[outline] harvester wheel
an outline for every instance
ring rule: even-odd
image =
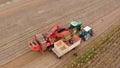
[[[51,52],[52,52],[52,47],[48,47],[48,51]]]

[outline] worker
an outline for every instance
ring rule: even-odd
[[[75,48],[74,49],[74,54],[72,55],[77,56],[78,56],[77,52],[77,48],[79,48],[77,47]]]

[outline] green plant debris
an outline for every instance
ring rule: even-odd
[[[112,37],[113,35],[118,34],[120,33],[120,24],[116,25],[118,26],[114,26],[107,32],[94,42],[93,43],[92,45],[94,46],[92,47],[87,51],[83,54],[81,55],[83,56],[78,56],[78,58],[71,63],[70,62],[70,66],[69,64],[67,68],[80,68],[87,63],[90,64],[93,62],[89,61],[100,56],[98,55],[103,52],[101,51],[96,51],[100,49],[98,48],[102,47],[100,46],[106,44],[107,43],[107,44],[112,41],[113,39],[115,41],[114,37]],[[102,48],[103,51],[105,51],[105,48]],[[108,43],[106,41],[110,41]],[[90,45],[89,44],[89,46],[90,46]]]

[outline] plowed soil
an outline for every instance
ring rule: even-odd
[[[54,53],[46,52],[43,54],[42,54],[39,52],[35,52],[31,51],[27,44],[28,41],[34,38],[34,34],[43,32],[50,28],[52,26],[58,24],[64,27],[67,27],[72,20],[82,21],[84,25],[88,25],[94,28],[95,32],[95,33],[94,37],[89,39],[88,41],[84,42],[79,46],[78,51],[80,53],[82,53],[82,50],[85,50],[91,47],[86,45],[91,42],[95,39],[97,38],[104,32],[113,25],[119,22],[120,20],[120,0],[74,0],[22,0],[9,4],[5,4],[5,5],[0,7],[0,53],[0,66],[3,68],[62,68],[63,65],[66,64],[74,58],[72,54],[73,54],[73,51],[64,56],[63,59],[57,59],[55,54]]]

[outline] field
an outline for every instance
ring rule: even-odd
[[[94,28],[95,32],[94,36],[87,41],[86,42],[82,42],[78,49],[78,53],[81,55],[93,46],[88,46],[88,44],[89,44],[95,40],[96,40],[105,32],[112,26],[117,24],[120,20],[120,0],[73,0],[1,0],[0,3],[0,68],[61,68],[65,65],[66,65],[74,59],[76,59],[77,58],[73,56],[74,51],[72,51],[64,56],[61,60],[57,59],[55,54],[47,51],[43,54],[42,54],[39,52],[37,52],[31,51],[29,47],[28,46],[28,41],[32,40],[33,39],[35,34],[40,33],[42,33],[46,31],[51,27],[56,24],[60,25],[64,27],[68,27],[70,22],[73,20],[80,21],[82,21],[84,25],[88,25]],[[103,61],[100,62],[100,63],[101,64]],[[94,65],[93,63],[91,66]],[[105,54],[107,52],[106,50]],[[87,66],[87,65],[88,64],[84,65]],[[111,44],[110,47],[111,49]]]
[[[120,39],[120,24],[119,24],[115,26],[111,29],[111,30],[107,32],[103,35],[97,40],[90,45],[89,46],[93,45],[93,47],[92,47],[85,53],[81,56],[79,56],[73,63],[72,62],[70,66],[67,67],[70,68],[119,68],[120,66],[119,62],[120,60],[120,56],[119,58],[120,54],[120,51],[119,53],[120,49],[120,41],[119,43]]]

